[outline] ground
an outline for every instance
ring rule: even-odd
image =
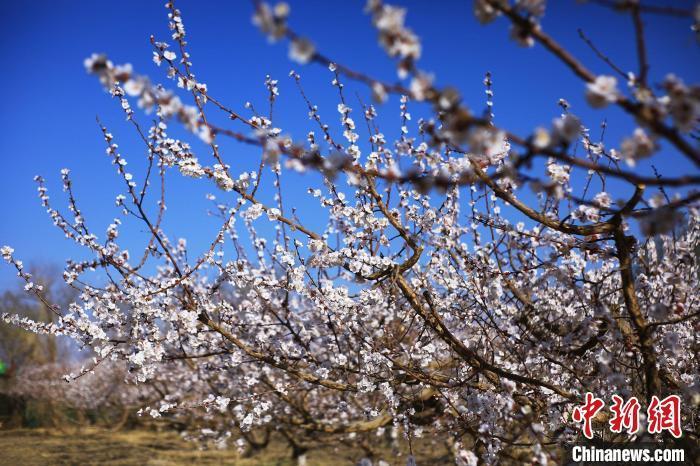
[[[157,432],[144,430],[112,432],[93,429],[84,429],[80,431],[63,432],[41,429],[0,430],[0,466],[77,465],[124,466],[147,465],[151,466],[180,465],[194,466],[206,465],[275,466],[292,466],[296,464],[290,458],[290,452],[282,442],[274,442],[263,452],[251,458],[242,458],[233,450],[199,450],[194,444],[183,441],[173,432]],[[345,447],[328,447],[321,450],[314,450],[307,454],[308,466],[318,466],[331,464],[335,466],[353,465],[361,455]],[[418,455],[418,464],[432,465],[451,464],[445,457],[437,457],[435,452],[441,449],[425,449],[426,453]],[[390,464],[403,466],[407,463],[405,455],[391,458]]]

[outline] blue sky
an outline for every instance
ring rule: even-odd
[[[100,235],[119,212],[112,205],[122,186],[104,152],[104,144],[94,118],[98,115],[109,127],[131,165],[138,167],[145,154],[117,105],[83,69],[83,59],[93,52],[106,52],[115,63],[131,62],[137,72],[173,88],[161,69],[152,64],[149,36],[169,40],[164,2],[127,0],[120,2],[0,2],[0,54],[4,64],[0,79],[2,93],[0,152],[3,162],[1,243],[11,245],[26,263],[62,263],[78,251],[53,225],[38,202],[33,176],[40,173],[47,179],[55,207],[64,207],[59,170],[67,166],[72,171],[76,192],[90,227]],[[508,23],[503,18],[488,26],[479,25],[471,13],[471,1],[395,1],[408,8],[407,24],[422,38],[423,54],[418,66],[436,74],[438,84],[458,86],[471,109],[483,109],[483,75],[488,69],[494,76],[496,122],[523,135],[560,114],[556,102],[564,96],[591,129],[609,119],[608,145],[614,145],[634,127],[617,109],[590,110],[583,99],[583,86],[563,66],[540,47],[524,50],[508,39]],[[276,110],[275,124],[299,139],[314,126],[307,120],[305,107],[287,74],[291,68],[301,73],[305,88],[329,123],[338,122],[337,100],[328,71],[315,65],[301,66],[288,61],[286,45],[270,45],[251,23],[252,5],[247,1],[200,3],[184,0],[178,2],[187,28],[195,73],[218,99],[239,110],[249,100],[261,108],[265,102],[264,78],[267,73],[280,80],[281,97]],[[290,25],[299,33],[310,38],[323,53],[351,67],[392,82],[396,79],[392,62],[376,44],[376,34],[361,2],[307,0],[292,2]],[[597,74],[613,74],[578,38],[577,28],[581,28],[623,69],[637,71],[631,19],[600,7],[564,0],[550,1],[542,27],[584,61]],[[690,83],[700,78],[700,50],[686,20],[664,17],[646,17],[653,83],[672,70]],[[206,216],[205,193],[217,190],[205,182],[184,182],[174,173],[169,179],[169,208],[166,232],[172,237],[186,237],[191,245],[207,246],[218,223]],[[297,206],[301,217],[314,221],[315,205],[297,189],[318,179],[310,175],[289,177],[285,191],[287,207]],[[222,148],[234,170],[254,167],[259,154],[253,149],[230,144]],[[672,175],[696,169],[671,151],[657,158],[657,166]],[[378,108],[386,122],[385,133],[394,134],[399,127],[398,106],[395,99]],[[0,269],[0,289],[14,284],[14,271],[4,264]],[[212,163],[204,146],[195,145],[203,162]],[[348,84],[348,90],[369,98],[365,88]],[[138,229],[124,240],[138,244]],[[692,1],[675,1],[676,6],[692,7]],[[262,197],[269,201],[272,193],[263,191]]]

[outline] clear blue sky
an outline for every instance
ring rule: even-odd
[[[106,52],[115,63],[131,62],[138,73],[151,75],[153,81],[173,85],[151,61],[150,33],[161,39],[169,39],[164,1],[127,1],[115,2],[79,1],[47,2],[0,2],[0,42],[2,103],[0,149],[4,176],[0,186],[3,211],[0,223],[0,243],[12,245],[25,262],[62,263],[77,251],[53,226],[37,200],[33,176],[40,173],[47,178],[55,208],[64,206],[58,170],[68,166],[74,175],[75,189],[89,225],[99,235],[118,213],[112,202],[123,186],[104,152],[104,143],[94,119],[97,114],[110,127],[129,162],[137,168],[144,153],[117,106],[83,67],[82,60],[93,52]],[[591,111],[583,101],[583,85],[540,47],[521,49],[508,39],[508,21],[501,19],[486,27],[478,24],[471,13],[471,1],[395,1],[409,8],[407,23],[423,40],[423,55],[419,67],[436,73],[438,85],[451,84],[461,89],[470,108],[483,109],[483,74],[489,69],[495,80],[496,122],[524,135],[538,125],[547,125],[559,112],[555,101],[564,96],[591,129],[606,117],[611,122],[609,146],[631,130],[630,122],[617,123],[621,113],[614,109]],[[288,61],[286,45],[270,45],[251,23],[252,5],[247,1],[212,2],[178,1],[187,28],[195,72],[217,98],[240,110],[248,99],[262,107],[265,101],[263,81],[267,73],[280,80],[281,97],[275,124],[298,138],[312,128],[302,102],[287,75],[292,67],[301,73],[307,90],[329,122],[337,122],[336,99],[328,71],[312,65],[303,67]],[[292,1],[291,27],[313,40],[323,52],[340,62],[390,81],[396,80],[393,65],[376,43],[376,35],[360,1]],[[550,1],[542,26],[577,55],[597,74],[612,74],[577,37],[579,26],[625,70],[637,70],[631,19],[594,5],[581,6],[574,1]],[[700,49],[689,29],[689,21],[663,17],[647,17],[647,27],[652,64],[651,79],[657,82],[671,70],[693,83],[700,77]],[[204,194],[219,191],[205,182],[184,182],[177,176],[171,176],[167,233],[205,248],[217,223],[206,217]],[[223,152],[234,169],[254,166],[257,151],[230,144]],[[656,161],[665,170],[677,174],[695,169],[680,158],[671,154]],[[286,204],[298,206],[302,217],[313,217],[314,204],[290,188]],[[398,110],[395,100],[378,109],[394,127],[384,129],[389,135],[398,128]],[[0,269],[0,289],[14,284],[14,271],[4,264]],[[203,162],[211,163],[205,147],[195,145]],[[292,183],[309,184],[303,177],[290,177]],[[675,1],[676,6],[692,7],[692,1]],[[348,86],[368,98],[363,87]]]

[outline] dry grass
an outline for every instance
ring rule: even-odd
[[[98,465],[121,466],[149,465],[153,466],[188,465],[293,466],[289,450],[283,442],[274,442],[264,451],[250,458],[242,458],[233,450],[199,450],[194,444],[183,441],[176,433],[139,430],[114,433],[95,429],[84,429],[79,432],[68,433],[41,429],[22,429],[16,430],[0,431],[0,465],[24,466],[63,465]],[[363,454],[343,446],[323,448],[311,451],[307,455],[309,466],[334,465],[353,465]],[[444,456],[444,447],[424,445],[422,454],[418,454],[418,464],[434,465],[451,464]],[[405,455],[383,457],[393,465],[406,465]]]

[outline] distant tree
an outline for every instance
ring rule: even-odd
[[[4,362],[6,366],[5,377],[11,377],[20,367],[40,364],[53,363],[70,357],[70,340],[64,339],[59,341],[54,334],[41,334],[29,333],[15,326],[0,321],[0,361]],[[0,296],[0,312],[4,314],[13,314],[45,324],[51,324],[56,320],[57,316],[46,308],[35,296],[29,295],[19,288],[17,291],[7,290]],[[74,290],[66,286],[60,278],[60,272],[55,268],[44,266],[35,266],[30,268],[33,279],[37,285],[42,287],[45,299],[65,308],[75,297]]]
[[[2,321],[0,325],[0,361],[5,367],[0,376],[0,415],[10,420],[6,425],[20,424],[26,416],[28,392],[20,390],[30,388],[22,381],[18,380],[17,374],[24,370],[35,370],[39,367],[69,361],[75,350],[69,339],[64,336],[60,337],[53,334],[42,334],[32,333]],[[51,324],[57,319],[56,315],[48,310],[36,297],[28,294],[19,285],[17,290],[6,290],[0,297],[0,314],[12,314],[44,324]],[[31,266],[30,270],[37,285],[42,287],[45,299],[65,308],[76,296],[74,290],[66,286],[61,279],[58,269],[48,266]],[[51,416],[51,399],[46,399],[47,405],[46,415]]]

